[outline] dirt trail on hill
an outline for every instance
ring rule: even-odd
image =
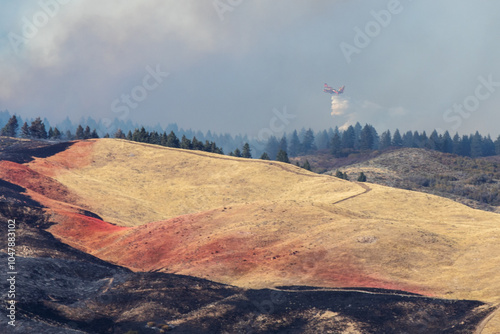
[[[496,305],[496,310],[494,311],[480,322],[474,332],[474,334],[481,334],[486,326],[490,320],[496,316],[500,316],[500,305]]]
[[[362,193],[353,195],[343,199],[337,201],[331,204],[337,204],[344,201],[351,199],[356,197],[367,193],[371,191],[372,189],[368,186],[365,184],[358,182],[352,182],[358,185],[364,189],[364,190]]]

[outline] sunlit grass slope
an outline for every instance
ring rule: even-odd
[[[259,160],[240,159],[197,151],[181,150],[130,142],[124,140],[100,139],[91,146],[86,146],[90,160],[77,168],[59,168],[54,177],[81,197],[92,209],[106,220],[124,226],[135,226],[184,214],[203,211],[231,204],[259,201],[277,201],[296,200],[328,203],[365,191],[360,186],[328,177],[314,174],[294,166]],[[82,147],[75,147],[64,153],[44,160],[40,159],[30,166],[35,169],[48,171],[60,167],[60,160],[73,160],[71,150],[81,151]]]
[[[93,231],[88,230],[86,237],[74,231],[87,228],[69,220],[51,228],[52,233],[69,243],[107,260],[138,270],[158,270],[192,275],[242,286],[259,287],[298,284],[331,286],[367,286],[400,289],[449,298],[474,299],[500,303],[500,215],[476,210],[440,197],[371,184],[358,184],[326,176],[317,175],[291,165],[266,161],[241,159],[194,151],[186,151],[124,141],[107,139],[94,141],[92,145],[75,145],[64,152],[46,159],[38,159],[28,165],[37,171],[52,176],[77,195],[86,206],[107,221],[132,228],[109,233],[117,233],[117,237],[91,240]],[[74,154],[73,164],[64,163]]]

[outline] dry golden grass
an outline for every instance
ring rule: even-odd
[[[100,139],[88,150],[92,157],[93,163],[81,168],[60,169],[55,178],[84,199],[85,203],[106,220],[124,226],[137,226],[148,222],[162,220],[184,214],[204,211],[226,205],[259,201],[271,201],[302,200],[318,202],[334,201],[363,192],[364,189],[352,183],[339,181],[330,177],[317,175],[291,165],[272,162],[236,158],[196,151],[190,151],[165,148],[152,145],[129,142],[124,140]],[[57,155],[44,160],[44,164],[52,162],[57,167],[61,163],[54,163],[59,159]],[[40,170],[41,161],[36,161],[30,167]]]
[[[98,140],[88,148],[92,158],[89,164],[76,168],[60,168],[53,176],[82,198],[86,205],[106,220],[124,226],[136,226],[115,244],[92,252],[100,257],[139,270],[160,270],[204,277],[241,286],[260,287],[284,284],[303,284],[332,286],[344,284],[404,288],[446,298],[473,299],[495,303],[500,301],[500,215],[472,209],[447,199],[431,195],[370,184],[363,185],[311,173],[291,165],[266,161],[241,159],[194,151],[186,151],[124,141],[108,139]],[[42,170],[41,160],[29,164],[35,170]],[[55,164],[57,155],[44,160],[43,164]],[[140,255],[145,253],[151,256],[142,262]]]

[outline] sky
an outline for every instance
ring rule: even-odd
[[[56,123],[67,117],[75,121],[88,116],[106,121],[117,118],[147,125],[176,123],[186,129],[256,136],[289,132],[303,127],[321,130],[336,126],[343,127],[358,122],[371,124],[380,131],[391,129],[429,131],[435,129],[466,134],[479,130],[483,134],[498,136],[500,93],[500,42],[498,38],[500,2],[490,0],[478,1],[382,0],[367,1],[325,0],[168,0],[128,1],[66,0],[16,1],[0,0],[0,109],[26,117],[43,116]],[[345,108],[333,113],[331,97],[322,91],[324,82],[335,88],[345,85],[344,94],[338,97]]]

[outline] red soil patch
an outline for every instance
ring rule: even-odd
[[[76,248],[92,253],[96,250],[114,243],[122,234],[129,229],[126,227],[121,227],[108,223],[96,218],[86,216],[75,212],[58,210],[55,213],[54,219],[60,223],[52,226],[48,229],[53,235],[62,239],[67,243]]]
[[[47,158],[37,158],[32,162],[27,165],[32,169],[48,176],[54,176],[63,170],[86,167],[92,163],[92,155],[94,142],[96,141],[91,140],[87,141],[79,141],[75,143],[68,149]]]
[[[124,266],[137,271],[160,271],[197,276],[224,282],[240,279],[252,281],[263,276],[269,276],[271,281],[293,282],[299,284],[329,287],[370,287],[399,290],[425,294],[430,294],[420,287],[393,282],[364,271],[349,254],[323,249],[309,249],[301,243],[290,246],[277,239],[262,245],[259,238],[237,234],[217,235],[207,234],[207,218],[214,213],[208,212],[182,216],[165,221],[150,223],[142,226],[131,228],[118,227],[93,219],[76,215],[69,216],[63,224],[51,227],[50,231],[71,245],[85,250],[104,260]],[[332,254],[340,255],[332,259]]]
[[[76,203],[78,198],[76,195],[71,193],[68,188],[52,178],[39,173],[33,170],[28,166],[8,161],[0,161],[0,178],[25,188],[30,190],[35,193],[42,195],[47,198],[68,203]]]

